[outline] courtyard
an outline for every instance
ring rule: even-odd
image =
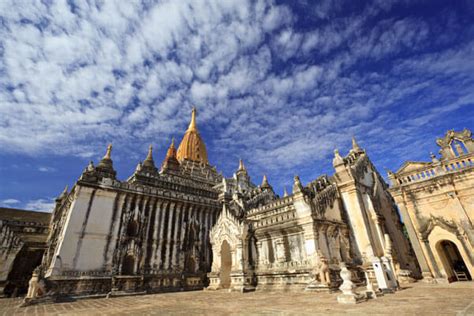
[[[23,308],[19,307],[22,299],[0,299],[0,315],[141,315],[255,315],[301,315],[324,314],[357,314],[438,315],[474,315],[474,282],[457,282],[452,284],[436,285],[420,283],[411,284],[394,294],[387,294],[381,297],[355,305],[343,305],[336,302],[337,293],[333,294],[325,293],[287,293],[277,292],[271,293],[259,292],[242,294],[219,291],[198,291],[110,298],[88,299],[83,299],[71,302],[36,305]]]

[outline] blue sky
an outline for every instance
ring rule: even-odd
[[[333,150],[338,147],[344,155],[349,149],[351,136],[355,135],[385,177],[384,167],[395,170],[406,160],[428,160],[430,151],[437,152],[435,139],[450,129],[474,128],[474,1],[390,1],[247,1],[243,0],[175,1],[35,1],[1,0],[0,9],[0,205],[35,210],[47,210],[65,185],[72,185],[90,160],[97,162],[104,154],[107,143],[113,142],[113,160],[119,179],[125,180],[146,155],[148,145],[153,144],[155,161],[161,163],[171,138],[181,139],[189,121],[192,105],[198,107],[198,126],[206,142],[211,163],[229,177],[237,168],[239,158],[243,158],[255,183],[259,183],[264,172],[277,192],[281,193],[284,186],[291,187],[293,175],[299,174],[305,183],[324,173],[332,173]]]

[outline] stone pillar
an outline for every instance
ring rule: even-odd
[[[260,267],[264,264],[265,260],[264,261],[263,245],[261,240],[258,240],[256,244],[257,246],[257,254],[258,258],[257,265]]]
[[[204,236],[205,252],[205,256],[206,269],[207,271],[210,267],[211,262],[210,253],[210,235],[209,237],[211,226],[210,220],[211,216],[211,209],[206,209],[205,216],[205,231]]]
[[[310,204],[308,198],[304,194],[301,183],[298,177],[295,175],[295,183],[293,188],[293,192],[294,204],[296,210],[297,224],[303,228],[304,244],[305,251],[307,259],[314,261],[316,254],[317,249],[316,240],[318,239],[317,232],[314,227],[315,224],[312,218],[312,212]]]
[[[394,195],[394,198],[397,204],[407,230],[410,241],[416,256],[422,273],[423,278],[427,279],[428,281],[432,279],[433,275],[422,247],[422,244],[419,239],[414,226],[413,221],[408,211],[402,195]]]
[[[204,216],[206,211],[206,207],[201,207],[200,210],[198,219],[199,225],[199,239],[200,249],[199,258],[200,263],[199,267],[201,268],[201,267],[205,266],[205,244],[206,246],[205,239],[205,227]]]
[[[174,227],[173,245],[174,249],[172,259],[171,266],[173,269],[177,268],[178,264],[179,248],[179,232],[181,225],[181,221],[182,211],[183,205],[179,203],[176,207],[175,214]]]
[[[164,232],[164,225],[167,209],[169,203],[165,201],[164,202],[160,202],[159,210],[160,214],[159,219],[159,223],[158,240],[158,248],[155,254],[155,258],[157,258],[156,263],[157,267],[159,267],[163,266],[163,261],[161,256],[164,245],[164,241],[165,237]]]
[[[187,229],[187,224],[189,220],[188,218],[189,214],[190,206],[185,204],[183,207],[180,225],[181,229],[180,230],[179,244],[178,261],[179,268],[184,270],[184,260],[185,254],[183,250],[183,246],[185,241]]]
[[[159,240],[159,219],[161,214],[160,209],[161,202],[157,199],[156,198],[154,206],[155,214],[154,223],[150,223],[152,224],[154,228],[153,232],[152,241],[151,255],[150,264],[151,267],[153,272],[156,272],[156,267],[157,251]]]
[[[385,238],[381,224],[380,220],[376,214],[373,215],[372,219],[375,225],[376,229],[377,236],[380,244],[382,248],[383,253],[385,253],[386,249],[385,248]]]
[[[170,259],[171,251],[171,238],[172,238],[171,234],[173,222],[172,223],[174,213],[175,211],[175,207],[176,203],[175,202],[171,202],[169,206],[169,211],[168,209],[169,214],[168,221],[168,228],[166,236],[165,244],[166,250],[165,255],[164,266],[164,270],[169,270],[170,266],[171,258]]]
[[[341,193],[344,205],[346,209],[357,247],[363,258],[361,258],[370,261],[370,258],[374,256],[372,245],[373,242],[371,234],[371,230],[368,215],[365,208],[363,200],[358,191],[355,183],[351,183],[350,185],[344,188],[341,188]]]
[[[329,248],[328,233],[329,227],[327,223],[323,223],[319,226],[320,228],[318,232],[317,230],[318,237],[319,235],[318,242],[319,240],[318,246],[319,246],[317,250],[320,250],[321,252],[324,256],[325,257],[330,259],[331,257],[331,251]]]
[[[430,268],[431,272],[430,275],[432,275],[437,279],[441,279],[445,280],[445,277],[448,277],[442,275],[438,266],[435,259],[431,249],[430,246],[428,239],[424,238],[421,238],[421,246],[424,252],[428,258],[428,264]],[[428,276],[428,281],[430,281],[429,277]]]

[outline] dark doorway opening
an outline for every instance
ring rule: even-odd
[[[446,272],[448,277],[448,282],[462,281],[466,281],[473,280],[459,250],[457,246],[452,241],[444,240],[439,243],[437,249],[439,253],[443,263]]]
[[[232,262],[232,256],[230,247],[229,243],[225,240],[222,242],[221,249],[221,259],[220,280],[220,284],[221,288],[225,289],[230,288],[231,281],[230,272],[231,274]]]

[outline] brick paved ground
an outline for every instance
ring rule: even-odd
[[[377,299],[355,305],[343,305],[336,302],[336,294],[320,293],[249,293],[243,294],[235,293],[199,291],[123,297],[106,299],[86,299],[65,303],[47,304],[31,306],[24,308],[18,307],[21,299],[0,299],[0,315],[34,315],[38,314],[65,315],[77,314],[84,315],[119,315],[126,314],[140,315],[144,314],[151,315],[248,315],[252,314],[267,315],[300,315],[323,314],[342,314],[347,313],[358,314],[437,315],[474,315],[474,282],[461,282],[448,285],[430,285],[419,283],[410,286],[394,294],[389,294]]]

